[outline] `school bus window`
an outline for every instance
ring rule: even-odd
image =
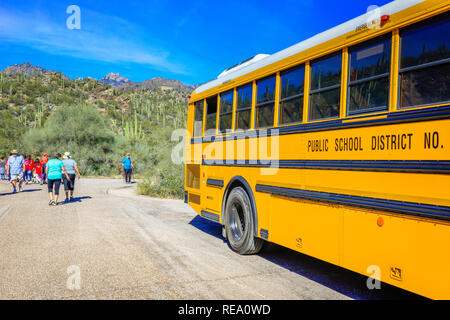
[[[303,111],[304,80],[305,72],[304,65],[285,71],[281,73],[280,120],[280,124],[288,124],[302,121]]]
[[[255,128],[272,127],[274,122],[274,112],[275,94],[276,76],[272,76],[262,80],[257,81],[257,92],[256,113],[256,117]]]
[[[252,105],[252,95],[253,91],[252,84],[248,84],[237,89],[237,110],[235,124],[235,130],[246,130],[250,128],[251,109]]]
[[[311,65],[311,79],[310,102],[310,120],[318,120],[322,119],[335,118],[339,116],[340,102],[341,71],[342,67],[342,53],[337,54],[333,54],[312,62]]]
[[[409,107],[442,103],[450,100],[450,14],[447,13],[430,20],[401,30],[400,89],[400,107],[406,108]]]
[[[229,91],[229,92],[221,94],[220,97],[220,104],[219,127],[219,131],[223,133],[227,130],[231,130],[232,125],[233,103],[233,99],[234,93],[233,91]]]
[[[216,134],[216,127],[217,107],[217,96],[212,96],[214,97],[207,98],[206,101],[206,130],[205,134],[208,135],[212,135]]]
[[[195,109],[194,115],[193,132],[193,137],[200,137],[202,136],[203,124],[203,113],[204,101],[202,100],[197,102],[196,102],[194,107]]]
[[[387,110],[389,97],[390,72],[391,56],[391,35],[369,41],[354,47],[349,50],[349,91],[348,114],[364,113]]]

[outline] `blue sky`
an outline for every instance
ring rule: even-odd
[[[133,81],[141,81],[156,77],[177,79],[187,84],[203,83],[215,78],[225,69],[259,53],[271,54],[283,49],[364,13],[370,5],[383,5],[391,1],[383,0],[320,0],[282,0],[278,1],[254,0],[227,1],[207,0],[177,1],[164,0],[128,1],[99,0],[93,1],[44,1],[34,0],[10,1],[0,0],[0,70],[12,64],[27,62],[52,70],[60,71],[72,78],[89,76],[99,79],[110,72],[117,72]],[[66,13],[67,6],[75,4],[81,8],[81,30],[68,30],[66,20],[70,15]]]

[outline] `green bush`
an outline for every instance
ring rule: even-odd
[[[178,199],[182,199],[184,194],[184,166],[180,165],[166,165],[162,167],[155,170],[154,174],[146,178],[138,184],[138,194],[151,196],[155,197],[174,198]]]
[[[152,137],[154,141],[153,143],[156,147],[154,152],[155,158],[154,157],[155,166],[148,174],[146,178],[138,184],[138,193],[140,194],[158,197],[183,198],[184,192],[184,165],[180,164],[174,164],[172,160],[172,149],[178,143],[170,141],[172,130],[170,129],[162,129],[153,132]]]

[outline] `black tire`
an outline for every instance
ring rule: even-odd
[[[225,226],[227,238],[232,249],[236,252],[242,255],[256,254],[260,251],[264,243],[262,239],[255,237],[252,209],[250,200],[245,190],[241,187],[235,187],[230,193],[228,197],[225,209],[226,213],[225,218]]]

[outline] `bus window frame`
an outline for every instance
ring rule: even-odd
[[[227,133],[227,130],[230,132],[233,130],[233,123],[234,103],[234,90],[235,88],[228,90],[219,94],[219,99],[218,101],[220,102],[218,106],[219,119],[218,124],[218,135],[223,135]],[[232,94],[232,102],[231,107],[232,105],[231,111],[229,112],[222,113],[221,105],[222,99],[222,95]],[[223,115],[231,115],[231,117],[230,124],[232,126],[228,129],[225,129],[225,131],[222,131],[221,126],[220,128],[222,114]]]
[[[277,98],[276,100],[277,80],[277,73],[274,73],[270,75],[256,80],[255,82],[256,86],[256,90],[254,90],[253,95],[255,96],[254,117],[254,130],[272,128],[275,126],[275,105]],[[276,79],[275,80],[275,84],[273,89],[273,93],[274,99],[269,101],[265,101],[260,103],[258,103],[258,82],[266,80],[272,78]],[[257,126],[258,112],[258,108],[270,106],[268,105],[272,104],[273,106],[272,124],[268,126]]]
[[[432,16],[424,20],[399,28],[399,36],[398,61],[398,67],[396,71],[398,79],[397,88],[397,104],[396,109],[400,111],[408,110],[427,107],[446,105],[446,104],[450,103],[450,100],[445,101],[433,102],[433,103],[402,107],[401,103],[402,101],[402,90],[401,92],[402,84],[402,73],[430,68],[445,64],[450,62],[450,58],[448,58],[427,63],[403,68],[401,67],[402,53],[403,40],[402,33],[405,29],[416,29],[416,30],[431,24],[436,23],[436,21],[431,21],[435,19],[439,20],[439,16],[447,14],[445,13],[441,13],[435,16]]]
[[[347,73],[346,96],[347,96],[345,108],[346,112],[345,117],[348,117],[362,115],[389,112],[389,106],[391,95],[391,66],[393,62],[392,49],[394,45],[394,38],[393,31],[386,33],[364,41],[360,43],[348,47],[347,64]],[[378,40],[382,39],[385,38],[384,40],[390,40],[391,48],[389,51],[390,56],[389,71],[386,73],[354,81],[350,81],[349,76],[351,72],[351,56],[352,54],[351,49],[354,48],[361,47],[368,43],[372,42],[374,43]],[[357,85],[375,80],[384,79],[382,78],[387,78],[388,82],[388,91],[387,104],[383,106],[376,107],[364,109],[362,110],[350,111],[350,90],[352,85]]]
[[[317,93],[330,91],[338,89],[342,89],[342,75],[345,71],[342,64],[344,52],[343,48],[338,50],[310,60],[309,74],[308,107],[307,105],[308,111],[308,122],[315,123],[313,122],[318,122],[330,120],[335,120],[340,118],[341,100],[341,90],[339,90],[339,100],[338,98],[339,108],[338,115],[336,116],[324,118],[316,119],[311,119],[311,114],[312,108],[311,99],[312,95]],[[341,75],[339,78],[339,84],[319,89],[312,89],[313,65],[314,63],[319,61],[327,59],[340,55],[341,65]]]
[[[201,99],[193,103],[194,109],[193,115],[192,130],[192,137],[194,138],[198,138],[203,137],[205,121],[204,122],[205,112],[205,99]],[[197,105],[198,103],[202,103],[203,104],[202,109],[201,131],[201,134],[199,135],[195,135],[195,122],[197,121],[195,116],[196,116]]]
[[[279,95],[278,122],[278,126],[287,126],[291,125],[300,124],[304,122],[303,115],[305,107],[304,99],[306,90],[306,73],[307,71],[306,66],[306,62],[304,62],[299,64],[283,70],[279,70],[280,76],[279,91]],[[282,98],[283,80],[283,74],[297,69],[299,70],[303,69],[303,73],[304,77],[303,80],[303,92],[295,95]],[[299,121],[284,123],[281,122],[282,118],[282,103],[288,101],[294,100],[299,98],[303,98],[301,99],[302,105],[302,113]]]
[[[220,96],[219,94],[215,94],[212,96],[208,97],[204,99],[204,129],[203,136],[209,136],[207,137],[213,136],[217,136],[218,132],[217,128],[218,126],[217,120],[218,116],[219,111],[220,113],[218,99],[219,101]],[[208,102],[206,102],[210,99],[214,99],[215,97],[216,101],[216,105],[215,122],[215,127],[213,128],[208,129],[207,130],[208,110]],[[213,134],[212,132],[213,129],[215,130]],[[211,133],[207,133],[209,132],[207,131],[211,131]]]
[[[236,132],[246,132],[250,130],[252,130],[252,120],[253,100],[254,90],[253,85],[253,81],[246,84],[235,87],[236,93],[236,99],[235,104],[236,102],[236,108],[234,116],[233,131]],[[251,98],[250,105],[249,107],[239,108],[239,88],[243,88],[248,86],[251,90]],[[239,122],[238,124],[239,119],[238,117],[240,111],[250,111],[248,128],[246,129],[242,129],[238,127]]]

